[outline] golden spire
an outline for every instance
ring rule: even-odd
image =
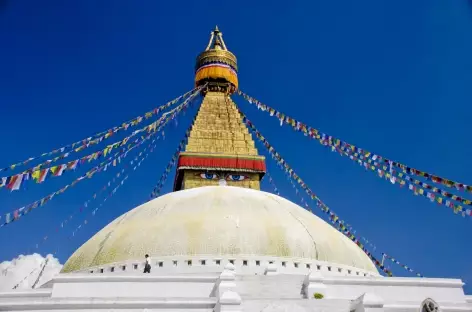
[[[217,26],[212,33],[206,50],[197,57],[195,82],[197,86],[206,86],[202,92],[205,96],[191,131],[185,151],[180,154],[174,186],[175,191],[185,189],[213,185],[229,185],[255,189],[260,189],[260,180],[265,172],[265,158],[259,155],[251,135],[244,124],[236,106],[228,94],[234,92],[238,85],[236,57],[227,49],[221,34]]]

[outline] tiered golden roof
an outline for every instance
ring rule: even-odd
[[[221,92],[208,92],[204,99],[189,137],[185,152],[181,153],[182,158],[214,159],[215,166],[206,166],[202,163],[182,164],[178,170],[184,170],[182,180],[184,189],[218,184],[218,179],[202,179],[200,174],[208,171],[215,172],[226,172],[239,173],[245,180],[237,181],[227,181],[227,185],[244,187],[254,189],[260,189],[260,170],[253,167],[237,165],[237,160],[241,163],[249,161],[264,162],[264,157],[259,155],[251,135],[248,130],[242,122],[241,117],[234,103],[229,96]],[[218,162],[235,164],[236,166],[216,167]]]
[[[256,156],[258,153],[251,135],[249,134],[248,130],[244,124],[236,106],[229,96],[221,92],[208,92],[205,97],[198,113],[185,150],[185,152],[211,154],[242,155],[249,155]]]

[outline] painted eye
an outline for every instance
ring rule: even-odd
[[[231,174],[227,176],[227,179],[231,181],[242,181],[247,179],[249,177],[242,175]]]
[[[201,173],[200,176],[202,179],[213,180],[218,178],[218,175],[213,173]]]

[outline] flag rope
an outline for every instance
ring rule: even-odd
[[[23,161],[15,163],[6,167],[0,169],[0,172],[9,170],[13,170],[17,167],[25,165],[32,161],[42,157],[51,156],[60,152],[62,154],[52,160],[48,160],[38,166],[47,165],[58,160],[68,157],[71,152],[77,152],[92,145],[98,144],[99,143],[115,134],[122,129],[126,130],[130,127],[134,127],[143,121],[152,117],[153,116],[158,114],[161,110],[166,109],[181,100],[187,97],[196,90],[199,91],[203,88],[199,87],[189,91],[182,95],[140,116],[138,116],[123,123],[119,126],[116,126],[104,131],[95,134],[89,137],[53,150],[49,152],[43,153],[37,156],[29,158]],[[66,149],[70,149],[69,152],[64,153]],[[79,146],[77,149],[74,147]]]
[[[13,290],[17,289],[20,285],[36,271],[41,267],[37,267],[34,269],[28,274],[19,282],[12,288]],[[44,262],[41,265],[42,268],[44,269],[48,262],[48,258],[46,258]],[[43,271],[42,269],[41,272]],[[34,286],[36,283],[33,285]]]
[[[180,143],[177,149],[168,163],[165,169],[156,185],[150,195],[150,200],[151,200],[158,197],[166,181],[167,181],[168,175],[173,167],[174,167],[178,159],[178,157],[180,153],[185,146],[185,144],[188,138],[189,132],[190,134],[190,129],[186,131],[185,137]]]
[[[384,256],[391,261],[396,264],[400,266],[406,270],[410,272],[415,274],[418,277],[424,278],[422,277],[425,277],[421,274],[417,272],[416,272],[412,269],[406,265],[405,265],[401,263],[397,260],[390,256],[385,253],[382,253],[383,257]]]
[[[34,289],[39,282],[49,261],[49,257],[48,259],[46,255],[46,258],[44,264],[41,269],[41,270],[38,275],[36,279],[31,288]]]
[[[48,202],[57,195],[61,194],[78,183],[86,178],[92,178],[96,172],[100,172],[108,167],[112,165],[116,166],[117,162],[120,163],[122,159],[126,157],[129,152],[141,144],[148,139],[152,134],[145,138],[140,141],[136,138],[137,143],[130,144],[127,148],[123,148],[122,151],[115,153],[115,155],[110,157],[104,162],[97,166],[91,169],[71,183],[60,189],[40,199],[21,208],[17,209],[10,213],[5,214],[5,220],[0,226],[1,227],[5,226],[19,220],[23,216],[29,213],[33,209],[44,206]]]
[[[302,205],[306,210],[311,212],[314,214],[313,210],[305,200],[292,180],[289,176],[288,178],[294,190]],[[416,272],[408,266],[401,263],[397,260],[390,256],[382,252],[382,255],[409,272],[414,273],[418,277],[425,277],[421,274]],[[274,180],[268,172],[266,172],[266,176],[269,178],[269,182],[274,189],[275,193],[280,196],[279,192]],[[373,247],[374,251],[376,250],[376,246],[372,244],[369,240],[361,236],[362,241],[363,239],[369,246]],[[341,228],[331,219],[328,220],[341,232]],[[349,224],[345,226],[355,233],[356,232]]]
[[[79,209],[76,210],[70,215],[66,218],[54,229],[57,234],[61,228],[62,229],[69,224],[72,219],[78,214],[83,212],[85,208],[88,208],[91,203],[97,199],[97,197],[111,187],[112,183],[114,184],[118,178],[124,175],[128,165],[133,165],[133,162],[138,160],[139,155],[133,159],[121,170],[118,173],[114,174],[113,178],[108,181],[100,190],[94,193],[88,200],[84,202],[83,206],[81,205]],[[151,153],[158,143],[154,143],[160,138],[156,137],[144,148],[142,152],[146,152],[147,149],[151,148]],[[35,248],[38,249],[42,245],[46,243],[51,235],[51,234],[43,236],[40,242],[35,244]],[[122,186],[122,182],[118,184]],[[116,192],[115,189],[111,192]],[[31,247],[30,252],[31,254]]]
[[[102,155],[105,156],[115,148],[125,145],[130,139],[139,134],[146,131],[150,131],[156,128],[161,123],[164,118],[164,115],[156,121],[131,133],[132,134],[119,141],[108,145],[103,149],[77,159],[59,165],[43,168],[46,163],[43,163],[33,168],[30,168],[20,173],[9,176],[0,177],[0,188],[5,186],[12,191],[19,190],[24,182],[31,180],[35,180],[36,183],[42,183],[49,177],[57,177],[62,176],[64,172],[69,171],[76,170],[79,166],[87,161],[90,163],[91,161],[98,160]],[[194,98],[198,94],[196,90],[195,92],[176,108],[174,110],[180,106],[184,105]],[[85,146],[83,145],[77,149],[77,150]]]
[[[454,188],[472,193],[472,186],[434,175],[408,166],[373,153],[346,142],[322,132],[280,112],[269,106],[262,103],[241,91],[240,89],[236,92],[251,104],[256,106],[259,109],[270,114],[270,116],[274,116],[280,120],[280,124],[286,123],[294,128],[295,130],[303,132],[305,135],[318,140],[322,145],[335,146],[335,147],[344,146],[366,157],[371,157],[375,160],[386,163],[391,167],[394,166],[400,168],[405,173],[420,176],[433,182],[438,183],[450,188]],[[467,205],[471,205],[472,203],[470,200],[465,200]]]
[[[162,188],[167,180],[169,174],[171,170],[175,165],[178,159],[178,157],[181,152],[184,148],[190,134],[192,128],[194,124],[196,116],[194,119],[192,123],[186,131],[184,137],[180,142],[176,150],[167,165],[165,169],[150,195],[148,200],[151,200],[159,196]]]
[[[329,215],[333,222],[338,224],[340,232],[342,233],[362,249],[371,260],[385,273],[389,276],[393,276],[392,272],[385,267],[376,258],[345,225],[343,220],[340,220],[339,216],[332,211],[309,187],[293,170],[275,149],[262,135],[248,118],[244,114],[239,108],[238,110],[242,117],[243,121],[255,135],[257,139],[261,142],[274,159],[282,166],[287,174],[296,181],[309,196],[313,200],[317,203],[317,207],[321,209],[325,213]]]
[[[408,183],[408,189],[416,195],[416,196],[421,195],[429,199],[431,202],[435,202],[439,205],[443,205],[452,209],[455,214],[461,214],[463,217],[468,216],[472,216],[472,209],[469,208],[465,209],[460,205],[454,203],[448,199],[436,195],[431,192],[427,191],[428,189],[433,191],[434,193],[439,194],[456,201],[466,201],[466,200],[451,194],[453,196],[447,196],[449,193],[439,188],[431,186],[423,182],[413,178],[403,172],[398,172],[393,169],[388,172],[388,167],[370,158],[367,159],[355,152],[350,152],[350,150],[345,147],[332,147],[342,156],[346,156],[350,159],[366,169],[377,173],[380,178],[385,178],[385,180],[389,180],[392,184],[397,184],[401,189]]]
[[[93,218],[96,214],[109,198],[113,196],[119,188],[128,179],[128,175],[126,175],[121,182],[117,184],[115,188],[105,197],[102,203],[93,210],[91,214],[92,214]],[[138,161],[137,165],[132,168],[134,172],[141,164],[149,155],[149,154],[153,152],[157,144],[156,142],[151,148],[149,152],[147,153],[139,160],[135,157],[134,161]],[[160,180],[159,189],[155,189],[159,193],[162,187],[166,181],[168,174],[170,171],[169,164],[168,164]],[[80,223],[72,233],[72,235],[67,239],[71,240],[79,230],[90,222],[86,219]],[[178,150],[174,155],[178,155],[179,151],[183,148],[190,132],[192,125],[186,132],[184,140],[183,139],[179,145]],[[144,153],[146,149],[150,147],[152,143],[150,143],[143,152],[139,154],[139,156]],[[170,163],[175,164],[175,160],[178,159],[173,157]],[[130,165],[133,165],[133,159],[130,163]],[[166,176],[163,178],[164,174]]]
[[[110,191],[100,204],[95,208],[91,211],[91,216],[94,217],[97,213],[104,205],[106,201],[110,198],[115,195],[119,188],[124,185],[124,184],[127,180],[129,176],[129,174],[127,174],[120,182],[116,184],[112,191]],[[137,168],[140,167],[142,162],[148,157],[150,153],[148,151],[144,156],[139,159],[138,158],[139,156],[135,157],[134,161],[137,161],[136,165],[133,168],[132,172],[136,171]],[[86,219],[78,225],[69,237],[69,240],[73,238],[79,230],[89,223],[89,220]],[[150,152],[153,152],[155,147],[156,147],[156,144],[152,147]],[[132,165],[133,163],[133,159],[130,163]],[[144,153],[145,151],[141,152]]]
[[[125,158],[129,152],[147,140],[155,133],[159,131],[170,121],[174,119],[177,115],[179,113],[189,105],[189,101],[187,101],[165,114],[161,117],[165,117],[171,114],[159,127],[145,137],[138,143],[134,145],[130,144],[127,149],[122,149],[125,151],[114,153],[116,154],[108,159],[108,160],[93,168],[83,175],[61,189],[50,194],[43,198],[21,208],[15,210],[11,213],[7,213],[5,216],[5,222],[0,223],[0,227],[10,224],[31,211],[31,210],[44,205],[56,195],[58,195],[62,193],[87,177],[90,178],[96,173],[101,171],[108,166],[112,164],[116,167],[116,161],[121,162],[121,157]],[[140,140],[138,138],[135,142]]]

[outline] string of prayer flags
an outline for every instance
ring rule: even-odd
[[[139,124],[144,120],[146,120],[175,104],[181,100],[187,98],[190,94],[195,95],[203,88],[199,87],[187,92],[184,94],[148,112],[141,116],[139,116],[121,124],[120,126],[116,126],[104,131],[95,134],[89,137],[46,153],[42,153],[41,155],[29,158],[25,160],[0,169],[0,172],[17,169],[15,168],[26,165],[35,160],[44,157],[48,157],[60,153],[62,154],[44,162],[33,168],[36,170],[59,160],[65,159],[72,153],[81,151],[90,146],[98,144],[122,130],[126,130]],[[1,177],[0,179],[0,185],[1,183]]]
[[[376,171],[380,170],[383,173],[382,176],[389,180],[393,184],[400,181],[401,177],[412,184],[418,185],[423,188],[453,200],[461,203],[465,205],[472,206],[472,201],[445,191],[437,187],[430,185],[419,180],[413,178],[403,172],[398,172],[392,168],[388,166],[384,165],[380,162],[378,162],[371,158],[365,157],[345,146],[335,148],[342,156],[348,156],[352,160],[359,163],[359,164],[367,169],[372,169],[370,170]],[[428,198],[432,197],[432,194],[428,195],[428,197]],[[397,175],[398,179],[394,176]],[[372,166],[377,167],[373,168]]]
[[[389,276],[393,276],[392,272],[389,270],[378,260],[375,257],[361,242],[345,225],[344,221],[339,218],[309,187],[294,171],[275,149],[257,129],[251,121],[245,116],[243,112],[239,110],[239,112],[242,117],[243,121],[254,134],[256,137],[264,146],[268,151],[272,157],[285,172],[300,185],[300,186],[310,197],[310,198],[316,202],[317,207],[321,209],[324,213],[328,214],[330,219],[334,222],[338,224],[340,231],[363,250],[366,254],[381,270]]]
[[[171,115],[167,117],[165,121],[161,126],[150,133],[146,137],[142,137],[140,142],[138,137],[134,144],[129,144],[127,148],[123,148],[121,154],[118,152],[113,156],[109,158],[104,162],[88,171],[83,175],[59,190],[50,194],[45,197],[30,204],[5,215],[4,221],[0,218],[0,227],[10,224],[28,213],[33,209],[44,206],[48,202],[54,197],[64,192],[86,178],[92,178],[95,173],[107,170],[108,166],[117,166],[117,164],[121,163],[122,158],[125,158],[130,151],[139,146],[161,130],[167,123],[175,118],[180,111],[188,106],[188,101],[187,104],[183,106],[179,106],[179,109],[173,110]]]
[[[372,247],[374,251],[377,249],[376,245],[375,245],[367,239],[365,237],[361,236],[360,236],[363,241],[371,247]]]
[[[308,211],[313,212],[311,208],[300,193],[298,189],[291,178],[288,175],[288,180],[290,183],[301,203],[301,206],[305,208]],[[268,176],[269,181],[273,188],[275,193],[280,196],[278,189],[275,183],[270,174],[269,174],[267,170],[265,176]],[[363,241],[373,248],[374,252],[376,250],[376,246],[374,245],[368,240],[364,237],[360,236]],[[348,224],[347,223],[346,227],[355,234],[357,232]],[[331,219],[329,219],[331,223],[337,227],[337,224]]]
[[[146,151],[149,149],[153,151],[157,144],[156,141],[160,138],[156,136],[144,149],[144,150],[137,155],[121,170],[117,173],[106,183],[86,201],[81,205],[79,209],[75,211],[61,222],[55,229],[56,234],[60,230],[67,226],[74,217],[79,213],[83,213],[85,209],[89,207],[93,201],[97,199],[102,193],[106,191],[119,180],[119,178],[125,175],[125,172],[128,166],[133,166],[134,163],[140,162],[145,158],[141,158],[142,154],[147,153],[142,157],[147,157],[148,153]],[[47,241],[51,234],[43,236],[43,237],[39,243],[35,244],[35,248],[38,249],[40,245],[45,243]],[[115,190],[112,190],[110,193],[114,194]],[[29,253],[33,252],[31,248]]]
[[[309,206],[306,202],[301,194],[300,194],[298,189],[293,182],[293,180],[288,176],[287,180],[289,181],[296,194],[300,201],[302,205],[301,207],[303,207],[307,210],[311,212],[312,212],[311,208]],[[269,181],[269,182],[273,188],[275,193],[279,196],[280,196],[279,190],[276,185],[275,182],[270,174],[266,168],[266,171],[265,176],[267,176]]]
[[[308,204],[298,190],[298,189],[289,175],[289,181],[294,189],[296,194],[299,198],[302,205],[307,211],[313,212]],[[381,254],[393,262],[399,265],[403,268],[410,272],[415,273],[419,277],[424,277],[421,273],[416,273],[410,268],[408,266],[401,263],[392,257],[384,253]],[[273,188],[276,194],[279,195],[277,186],[268,172],[266,172],[265,176],[268,176],[269,181]],[[365,241],[369,246],[373,247],[374,251],[376,250],[376,246],[374,245],[368,240],[364,237],[361,236],[361,239]],[[341,233],[342,231],[338,224],[330,218],[329,221],[338,229]],[[346,227],[355,234],[356,232],[351,225],[347,224],[346,223]]]
[[[68,189],[74,186],[78,183],[88,178],[92,178],[94,174],[99,172],[106,171],[108,166],[115,166],[121,163],[121,160],[127,156],[128,152],[135,148],[141,144],[151,136],[152,134],[135,145],[131,145],[107,159],[106,161],[95,167],[91,169],[71,183],[56,191],[40,199],[21,208],[17,209],[10,213],[5,214],[4,220],[2,221],[0,216],[0,228],[19,220],[23,216],[27,214],[36,208],[41,207],[48,203],[52,199],[56,196],[62,194]]]
[[[134,159],[130,161],[129,165],[132,166],[134,165],[133,170],[134,171],[139,167],[144,160],[148,158],[149,154],[155,150],[156,146],[157,145],[153,143],[159,139],[159,137],[157,137],[141,152]],[[113,190],[111,190],[101,203],[91,212],[92,217],[94,217],[98,211],[102,208],[108,199],[115,194],[128,178],[127,174],[122,181],[117,184]],[[86,219],[79,224],[68,238],[70,240],[75,237],[75,234],[86,225],[91,221]],[[114,177],[111,182],[109,181],[98,193],[98,195],[109,187],[116,181]],[[84,208],[89,207],[92,200],[90,199],[84,203]],[[71,217],[61,224],[61,228],[65,226],[68,221],[72,219],[72,215]],[[117,174],[117,179],[120,175],[123,175],[125,170],[124,169]],[[97,198],[97,192],[93,196],[93,200]],[[82,206],[79,212],[83,211]],[[158,133],[160,128],[154,133]],[[36,247],[37,249],[39,245],[37,243]],[[149,152],[145,151],[150,148]],[[164,135],[164,131],[162,131],[162,135]],[[142,158],[138,158],[145,154]],[[126,169],[129,166],[125,166]],[[47,239],[47,235],[45,238]]]
[[[312,210],[301,194],[291,178],[288,175],[288,179],[297,196],[298,196],[302,205],[302,207],[305,207],[308,211],[312,211]],[[366,244],[373,248],[374,252],[376,250],[376,246],[371,242],[363,236],[359,236]],[[349,230],[355,234],[356,234],[357,231],[352,228],[353,227],[348,224],[346,224],[346,226]],[[270,177],[269,181],[273,180]],[[273,184],[274,186],[275,188],[275,184]],[[330,221],[332,221],[331,218]],[[267,172],[266,175],[268,174]]]
[[[301,207],[303,207],[308,211],[312,212],[314,214],[312,210],[301,195],[296,187],[293,182],[291,178],[288,178],[288,180],[291,184],[298,198],[299,198],[302,205]],[[279,190],[276,185],[275,182],[269,173],[267,169],[266,170],[265,176],[267,176],[269,181],[269,182],[273,188],[275,193],[279,196],[280,196]]]
[[[302,195],[300,193],[298,189],[294,183],[292,178],[288,174],[288,179],[297,196],[298,196],[302,205],[306,210],[311,212],[314,214],[315,214],[313,210],[310,206],[304,199]],[[334,218],[328,218],[328,219],[333,225],[336,229],[342,233],[344,233],[343,232],[339,226],[333,219]]]
[[[33,171],[26,171],[22,173],[10,176],[0,178],[0,180],[6,181],[4,183],[0,183],[0,188],[5,187],[12,191],[19,190],[22,183],[31,180],[35,181],[37,183],[42,183],[51,177],[61,177],[65,171],[72,171],[77,169],[86,162],[90,162],[99,159],[103,156],[104,157],[114,149],[120,147],[128,142],[130,136],[121,141],[110,145],[109,145],[104,149],[66,163],[42,169],[38,169]]]
[[[26,280],[34,273],[41,268],[44,268],[47,264],[49,259],[46,256],[46,259],[42,262],[41,266],[39,266],[33,269],[30,273],[25,276],[24,277],[21,281],[16,284],[15,285],[12,289],[14,290],[16,289]]]
[[[190,134],[193,123],[192,124],[186,132],[184,137],[179,144],[179,145],[172,157],[165,168],[165,169],[158,182],[154,188],[153,189],[150,195],[150,200],[157,198],[160,194],[162,188],[167,180],[169,174],[177,162],[180,153],[184,148]]]
[[[91,216],[94,217],[101,208],[105,205],[106,201],[114,195],[115,195],[119,188],[124,185],[124,184],[127,180],[129,176],[127,175],[112,189],[114,190],[110,191],[100,204],[91,212]],[[83,222],[78,225],[69,237],[69,240],[75,237],[76,233],[86,225],[90,222],[86,218]],[[149,154],[149,152],[148,151],[141,159],[135,158],[136,163],[135,161],[134,165],[133,170],[134,172],[141,164],[144,160],[148,158]],[[151,148],[150,152],[154,152],[155,145]],[[139,156],[142,156],[145,151],[144,151],[139,154]],[[133,165],[133,161],[131,161],[131,165]]]
[[[169,174],[171,170],[174,166],[178,158],[178,153],[176,157],[175,156],[174,158],[175,154],[174,155],[166,167],[157,184],[154,188],[150,196],[150,200],[159,197],[162,188],[167,180]]]
[[[164,114],[156,121],[142,128],[135,131],[130,135],[119,141],[112,144],[108,145],[103,149],[93,153],[71,161],[67,163],[45,168],[41,168],[42,164],[18,174],[0,178],[0,188],[5,187],[12,191],[19,190],[23,182],[30,180],[33,180],[37,183],[41,183],[50,178],[51,177],[60,177],[64,172],[76,170],[79,167],[86,162],[90,162],[107,156],[113,149],[118,148],[126,144],[132,138],[140,133],[154,131],[166,121],[165,117],[178,110],[179,112],[187,105],[189,101],[195,97],[196,93],[189,97],[186,101],[174,109]]]
[[[385,163],[385,158],[378,156],[357,148],[345,142],[326,135],[291,118],[251,98],[246,95],[246,99],[264,111],[268,110],[271,115],[276,115],[284,117],[281,120],[289,124],[298,131],[303,131],[305,135],[309,134],[310,137],[319,139],[321,144],[328,147],[331,147],[333,151],[340,149],[358,155],[359,158],[354,159],[367,168],[378,172],[379,176],[384,177],[389,180],[394,185],[396,181],[400,187],[404,186],[406,182],[400,178],[404,177],[409,183],[409,190],[416,195],[421,195],[427,198],[432,202],[436,202],[452,209],[457,214],[464,216],[472,216],[472,209],[465,209],[460,205],[454,204],[451,200],[458,201],[465,205],[472,206],[472,201],[440,189],[436,187],[410,177],[407,173],[406,167],[402,167],[402,172],[398,173],[397,177],[392,175],[397,171],[392,168],[396,163],[387,159],[388,167]],[[456,184],[458,189],[468,189]],[[372,163],[380,169],[372,168]],[[431,177],[434,182],[440,183]],[[438,196],[432,193],[440,194],[442,196]]]
[[[470,201],[452,194],[441,189],[427,184],[411,177],[403,172],[398,172],[370,158],[364,157],[344,146],[336,147],[336,151],[342,156],[346,156],[366,169],[375,172],[380,178],[384,178],[393,184],[397,184],[401,188],[408,184],[408,190],[414,193],[414,195],[420,196],[420,195],[439,205],[443,205],[453,210],[454,214],[461,214],[463,217],[468,216],[472,216],[472,208],[465,208],[461,205],[458,205],[453,202],[454,200],[469,206]]]
[[[266,112],[271,116],[278,118],[280,122],[280,125],[287,124],[297,131],[301,132],[313,139],[317,139],[324,146],[338,147],[342,145],[347,147],[365,157],[372,157],[375,161],[382,162],[390,166],[394,166],[402,169],[403,173],[419,176],[435,183],[441,184],[450,188],[455,188],[458,190],[464,190],[472,194],[472,186],[434,175],[408,166],[394,161],[348,143],[328,134],[324,133],[319,130],[309,126],[267,105],[263,104],[240,90],[236,92],[251,104],[256,106],[260,110]]]
[[[150,199],[149,200],[156,198],[160,195],[162,188],[167,180],[169,174],[177,162],[180,153],[184,148],[190,134],[195,121],[196,116],[195,116],[191,124],[187,130],[186,131],[184,137],[180,142],[175,152],[166,167],[158,182],[154,188],[150,195]]]
[[[265,175],[266,177],[267,175],[267,177],[269,181],[269,182],[274,189],[275,194],[279,196],[280,196],[280,194],[278,188],[277,188],[273,179],[269,173],[267,169]]]
[[[115,177],[106,184],[100,190],[98,193],[94,193],[92,200],[90,199],[85,202],[83,206],[79,206],[81,207],[66,218],[61,221],[59,225],[54,229],[56,233],[67,226],[76,215],[83,212],[85,208],[87,208],[90,203],[91,202],[96,199],[98,195],[99,195],[107,189],[111,184],[111,182],[115,182],[117,178],[119,178],[125,171],[125,169],[122,169],[121,171],[117,173]],[[51,236],[53,234],[51,233],[48,235],[43,236],[40,242],[36,243],[35,245],[35,249],[38,249],[40,245],[46,243]],[[34,250],[33,248],[29,248],[29,253],[33,252]]]
[[[421,274],[416,272],[412,269],[406,265],[403,264],[399,262],[399,261],[392,257],[384,253],[382,253],[383,256],[388,259],[400,266],[404,268],[406,270],[410,272],[415,274],[418,277],[425,277]]]
[[[129,178],[126,175],[117,186],[104,198],[103,202],[98,205],[92,212],[92,216],[95,216],[97,212],[104,204],[107,200],[115,194],[120,187],[120,186],[124,185],[125,181]],[[67,237],[70,241],[75,236],[77,232],[90,222],[90,221],[86,219],[78,225],[72,232],[71,236]]]

